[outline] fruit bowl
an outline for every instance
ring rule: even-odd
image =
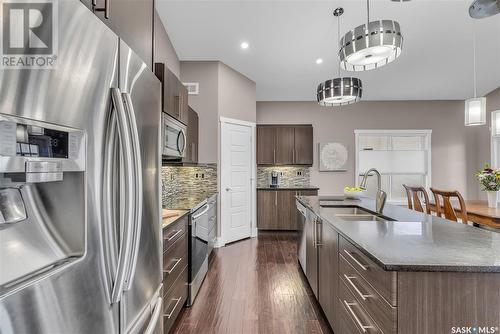
[[[344,194],[347,200],[348,199],[360,199],[365,194],[365,190],[359,187],[345,187],[344,190]]]

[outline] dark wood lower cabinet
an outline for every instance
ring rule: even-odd
[[[338,291],[337,280],[331,278],[336,278],[338,274],[338,233],[328,224],[321,224],[318,230],[319,239],[318,254],[318,300],[330,325],[335,331],[337,322],[337,307]]]
[[[187,300],[188,290],[188,236],[187,229],[189,216],[185,215],[177,221],[171,224],[163,229],[163,289],[163,316],[164,334],[169,333],[171,328]]]
[[[257,195],[257,228],[265,230],[298,230],[298,224],[296,212],[296,196],[302,195],[305,196],[316,196],[319,192],[316,190],[289,190],[284,189],[280,190],[258,190]]]
[[[316,241],[317,233],[317,218],[310,216],[306,221],[304,229],[305,229],[306,239],[306,271],[305,273],[308,280],[310,286],[317,299],[318,297],[318,250]]]

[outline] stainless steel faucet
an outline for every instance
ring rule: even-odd
[[[376,196],[376,212],[380,214],[382,214],[386,201],[387,196],[386,192],[381,189],[381,176],[380,172],[376,169],[374,168],[370,168],[372,169],[367,170],[364,175],[360,185],[360,188],[366,190],[366,185],[368,176],[372,173],[374,173],[377,177],[377,186],[378,188]]]

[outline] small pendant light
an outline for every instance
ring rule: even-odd
[[[473,32],[473,66],[474,98],[472,98],[465,100],[465,126],[477,126],[486,124],[486,97],[477,97],[477,84],[476,61],[476,41],[475,32]]]
[[[339,106],[351,104],[358,102],[362,96],[362,83],[360,79],[352,77],[340,77],[340,64],[339,62],[338,73],[338,77],[333,79],[328,80],[319,84],[317,88],[317,100],[320,105],[325,106]],[[334,10],[334,16],[336,16],[338,20],[338,39],[340,39],[340,17],[344,12],[343,8],[340,7]]]
[[[489,17],[500,13],[500,0],[476,0],[469,6],[469,14],[471,18],[479,19]]]
[[[367,20],[366,24],[358,26],[352,30],[348,31],[340,41],[340,55],[341,65],[344,70],[351,71],[365,71],[375,69],[391,63],[401,55],[403,39],[399,23],[393,20],[380,20],[370,22],[370,5],[369,0],[367,0]]]

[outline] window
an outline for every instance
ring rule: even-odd
[[[431,130],[355,130],[356,155],[355,172],[356,184],[359,184],[366,170],[376,168],[382,175],[381,188],[387,192],[388,202],[395,204],[406,204],[406,194],[402,184],[429,188],[431,184]],[[367,185],[367,195],[374,197],[377,187],[377,179],[373,176],[368,178]]]
[[[500,168],[500,110],[496,111],[493,111],[491,115],[492,124],[491,139],[491,165],[496,168]]]

